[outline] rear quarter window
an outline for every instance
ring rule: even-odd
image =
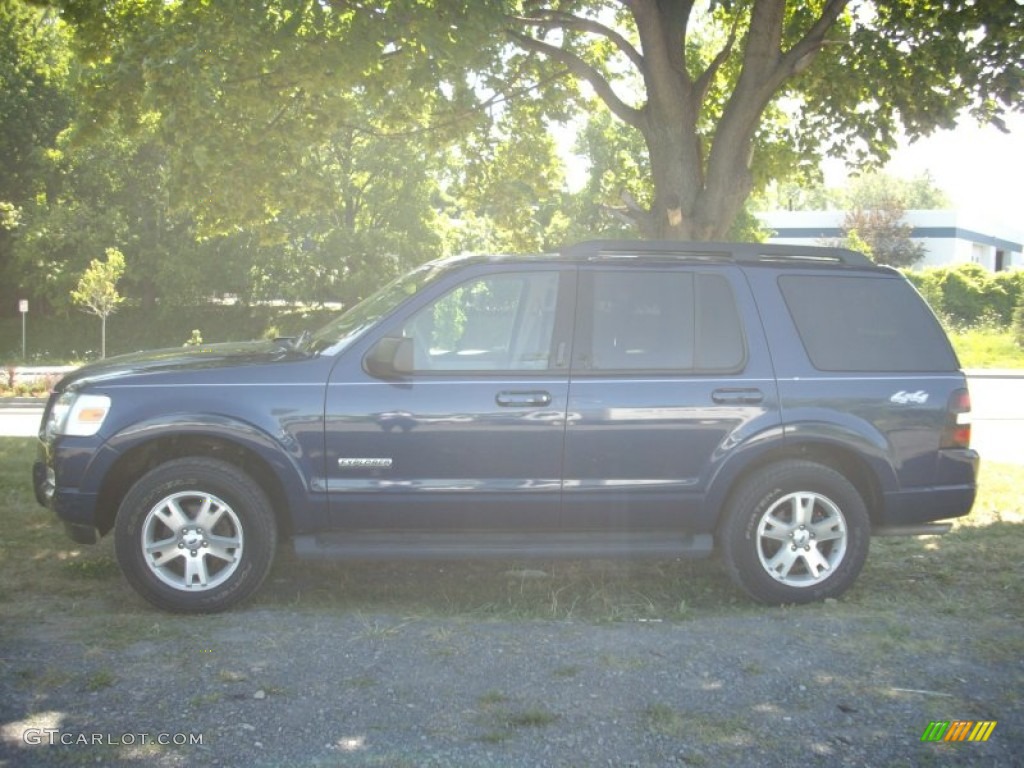
[[[780,289],[806,351],[815,368],[825,371],[953,371],[959,369],[959,363],[945,333],[926,303],[906,280],[891,277],[851,275],[787,275],[779,278]]]

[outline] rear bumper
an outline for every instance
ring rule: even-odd
[[[946,484],[902,490],[885,494],[883,508],[879,515],[873,521],[875,527],[896,528],[964,516],[970,512],[977,494],[977,479],[980,462],[978,453],[972,449],[946,449],[939,452],[936,476],[945,480]]]
[[[976,497],[977,488],[974,484],[962,486],[932,487],[899,492],[885,495],[885,510],[879,519],[874,520],[875,526],[889,528],[909,526],[964,516],[970,512]]]

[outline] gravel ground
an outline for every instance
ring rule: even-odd
[[[927,617],[900,624],[826,605],[800,609],[765,609],[752,615],[612,623],[421,618],[259,607],[218,616],[187,618],[137,611],[122,621],[112,615],[106,630],[85,638],[58,614],[40,609],[38,622],[0,628],[0,766],[87,765],[218,766],[809,766],[1021,765],[1024,761],[1024,661],[1012,652],[1021,629],[1009,616],[969,625],[950,617]],[[931,720],[998,720],[987,743],[921,743],[921,736]],[[201,740],[201,744],[156,744],[160,741]]]

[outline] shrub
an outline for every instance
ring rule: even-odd
[[[908,276],[935,311],[953,325],[961,327],[972,327],[980,325],[1005,326],[1011,322],[1015,302],[1024,290],[1024,274],[1010,273],[993,274],[980,265],[971,262],[951,267],[939,267],[926,269]]]
[[[1007,318],[1009,321],[1011,315],[1024,299],[1024,269],[1014,269],[1000,272],[995,274],[994,279],[996,284],[1004,290],[1007,296],[1007,306],[1008,304]]]
[[[1013,322],[1013,333],[1016,344],[1024,350],[1024,296],[1021,296],[1017,303],[1014,313]]]

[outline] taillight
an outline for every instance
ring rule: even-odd
[[[968,389],[958,389],[951,394],[947,411],[947,421],[939,448],[948,449],[969,448],[971,437],[971,425],[970,418],[971,404]]]

